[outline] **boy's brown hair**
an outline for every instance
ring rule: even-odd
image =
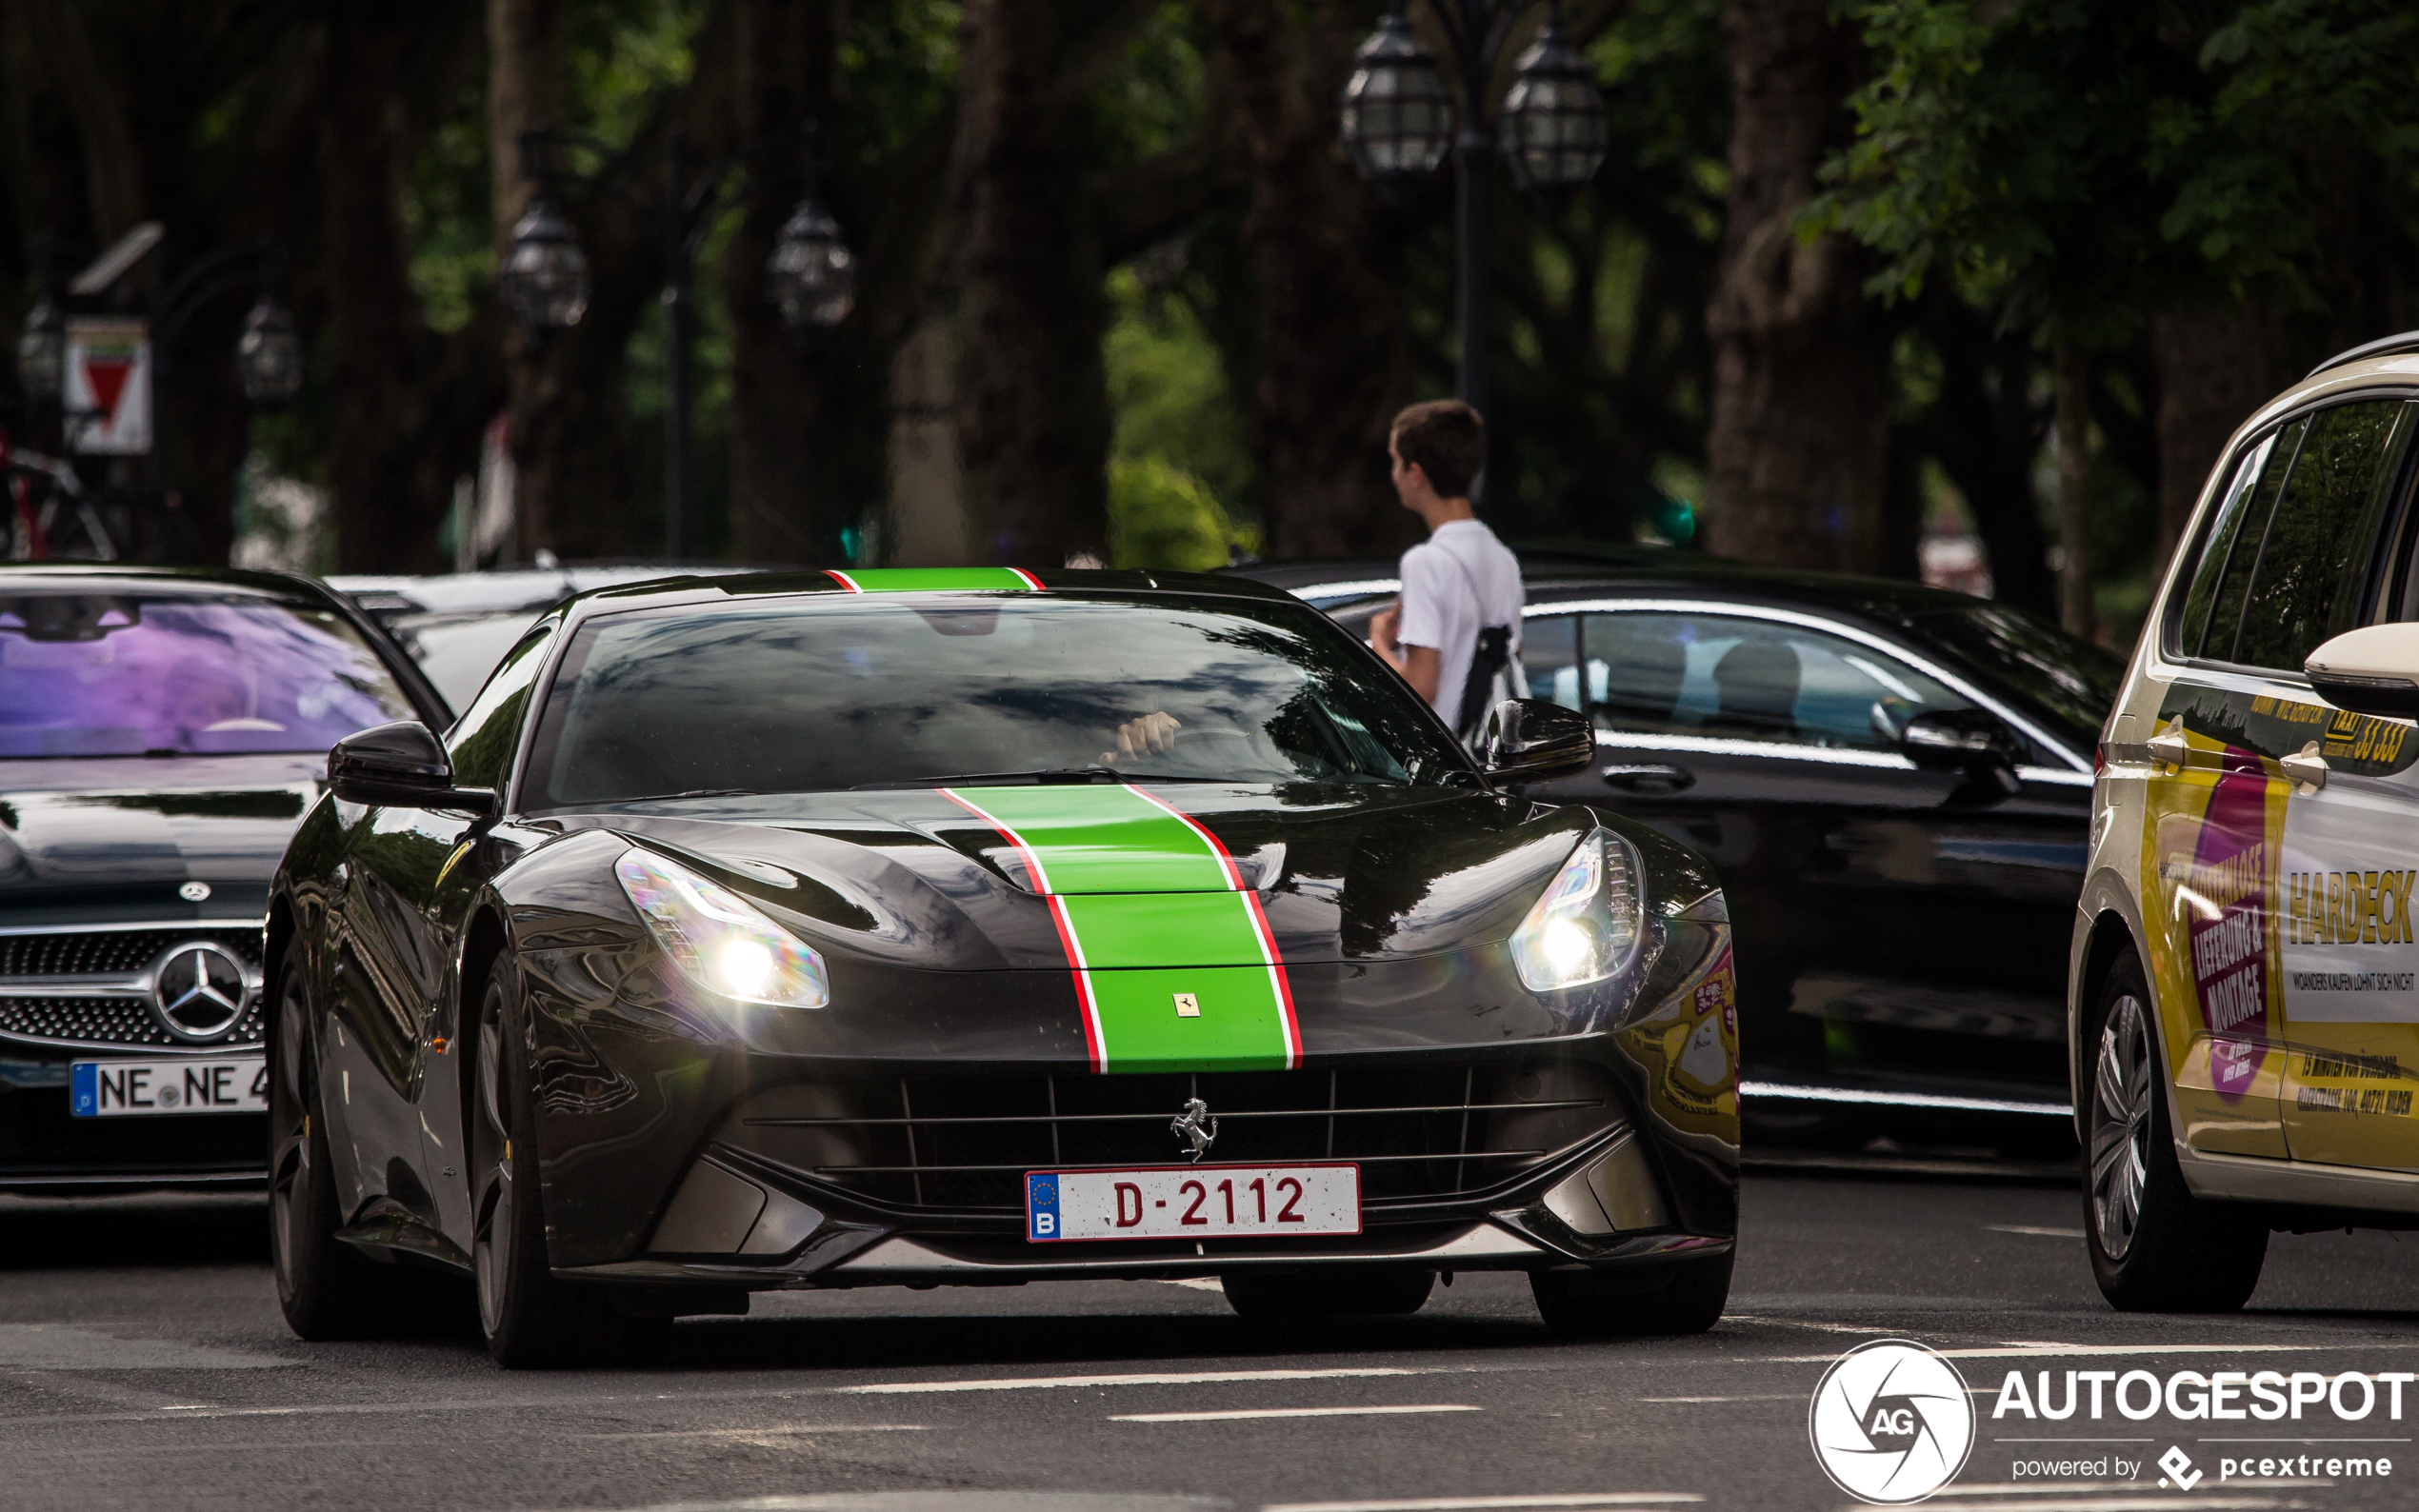
[[[1393,419],[1389,436],[1393,448],[1406,466],[1417,465],[1441,499],[1468,499],[1486,462],[1487,442],[1484,420],[1472,407],[1455,398],[1419,403],[1403,408]]]

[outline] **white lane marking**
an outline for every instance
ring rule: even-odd
[[[1740,1096],[1789,1101],[1847,1103],[1965,1111],[2020,1113],[2071,1118],[2073,1110],[2069,1105],[2050,1101],[2018,1100],[1743,1080],[1738,1088]]]
[[[872,1383],[832,1388],[834,1394],[892,1395],[1039,1389],[1401,1377],[1461,1372],[1446,1368],[1364,1367],[1354,1368],[1251,1370],[1242,1371],[1133,1374]]]
[[[853,1424],[836,1423],[806,1423],[740,1428],[626,1431],[570,1435],[574,1439],[655,1440],[726,1439],[745,1442],[796,1435],[930,1431],[929,1425],[890,1423]]]
[[[2215,1497],[2200,1494],[2184,1496],[2125,1495],[2112,1497],[2029,1502],[2009,1504],[2021,1507],[2024,1512],[2180,1512],[2189,1508],[2215,1509],[2219,1512],[2246,1512],[2249,1509],[2274,1508],[2284,1504],[2269,1497]],[[1852,1504],[1843,1512],[1868,1512],[1863,1504]]]
[[[1869,1335],[1877,1338],[1889,1336],[1886,1330],[1869,1326],[1774,1317],[1749,1313],[1726,1312],[1723,1322],[1752,1323],[1836,1333]]]
[[[2078,1228],[2072,1228],[2013,1224],[1983,1224],[1984,1230],[2010,1234],[2075,1240],[2082,1240],[2086,1233]]]
[[[1617,1492],[1561,1495],[1519,1495],[1464,1498],[1385,1500],[1267,1504],[1260,1512],[1489,1512],[1492,1509],[1564,1508],[1612,1506],[1646,1506],[1704,1502],[1703,1495],[1692,1493]]]
[[[1483,1411],[1479,1406],[1468,1404],[1383,1404],[1326,1407],[1246,1409],[1113,1415],[1107,1421],[1135,1422],[1168,1422],[1451,1413]]]
[[[1190,1278],[1192,1279],[1157,1279],[1160,1283],[1223,1294],[1223,1283],[1213,1279]]]
[[[1807,1399],[1807,1393],[1718,1396],[1691,1396],[1661,1397],[1638,1399],[1642,1403],[1666,1404],[1689,1404],[1777,1402],[1781,1401],[1799,1402]]]
[[[2149,1356],[2300,1352],[2367,1348],[2357,1342],[2346,1341],[2322,1343],[2291,1343],[2087,1345],[2053,1343],[2013,1343],[2004,1346],[1933,1350],[1945,1358],[1990,1359],[2041,1357],[2046,1358],[2102,1356]],[[1738,1359],[1734,1363],[1828,1363],[1837,1359],[1835,1355]]]

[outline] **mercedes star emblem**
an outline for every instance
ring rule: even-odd
[[[231,953],[212,943],[195,942],[176,945],[159,964],[153,977],[152,1005],[155,1017],[172,1037],[190,1043],[205,1043],[220,1039],[234,1028],[243,1016],[248,991],[243,965]]]

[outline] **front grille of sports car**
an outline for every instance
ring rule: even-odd
[[[1596,1072],[1579,1064],[1557,1063],[1533,1066],[1458,1064],[1282,1072],[1094,1076],[1084,1075],[834,1080],[767,1088],[749,1100],[737,1142],[747,1149],[891,1207],[959,1211],[1023,1210],[1022,1176],[1030,1169],[1178,1164],[1188,1145],[1170,1126],[1190,1099],[1200,1098],[1217,1123],[1216,1139],[1203,1159],[1212,1163],[1356,1162],[1365,1204],[1408,1204],[1469,1195],[1504,1185],[1613,1124],[1620,1114]]]
[[[0,936],[0,1035],[94,1048],[172,1046],[184,1044],[168,1033],[151,1013],[148,994],[134,989],[132,980],[166,952],[180,945],[205,941],[225,947],[257,973],[264,959],[263,931],[257,927],[214,925],[170,927],[123,930],[75,930]],[[257,1045],[263,1040],[262,1005],[257,996],[237,1027],[211,1047]],[[106,979],[126,978],[123,987]]]

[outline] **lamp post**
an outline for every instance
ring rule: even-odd
[[[1360,175],[1389,204],[1404,204],[1450,150],[1455,160],[1457,206],[1458,395],[1483,413],[1487,407],[1486,371],[1487,320],[1486,258],[1489,229],[1486,169],[1500,150],[1520,189],[1549,210],[1593,175],[1605,156],[1609,126],[1592,70],[1560,30],[1558,5],[1515,65],[1514,79],[1494,115],[1497,137],[1488,134],[1487,96],[1510,27],[1532,0],[1428,0],[1452,51],[1467,116],[1456,135],[1454,103],[1435,58],[1420,46],[1399,7],[1389,13],[1356,53],[1356,66],[1338,101],[1339,136]]]
[[[250,404],[270,408],[291,398],[302,379],[303,352],[291,316],[275,300],[270,289],[284,274],[286,255],[280,243],[267,239],[219,248],[195,259],[173,280],[163,277],[156,283],[149,324],[151,348],[150,388],[152,432],[150,465],[150,492],[157,498],[167,494],[168,417],[163,400],[176,339],[188,321],[209,302],[227,293],[251,289],[258,291],[234,354],[239,386]]]
[[[657,214],[668,323],[666,473],[668,555],[677,562],[690,555],[690,457],[694,311],[691,288],[696,253],[719,218],[763,183],[750,177],[732,191],[722,188],[730,169],[765,153],[790,148],[799,150],[806,191],[780,233],[765,269],[769,295],[793,332],[837,326],[854,308],[855,269],[853,256],[817,192],[830,167],[821,130],[810,120],[704,165],[695,164],[678,127],[669,134],[667,174],[651,209]],[[540,127],[521,137],[523,171],[538,189],[519,222],[499,282],[499,293],[516,323],[536,333],[575,327],[587,308],[590,288],[588,265],[575,230],[554,207],[553,190],[575,178],[559,159],[567,149],[582,148],[612,160],[610,146],[587,135]]]

